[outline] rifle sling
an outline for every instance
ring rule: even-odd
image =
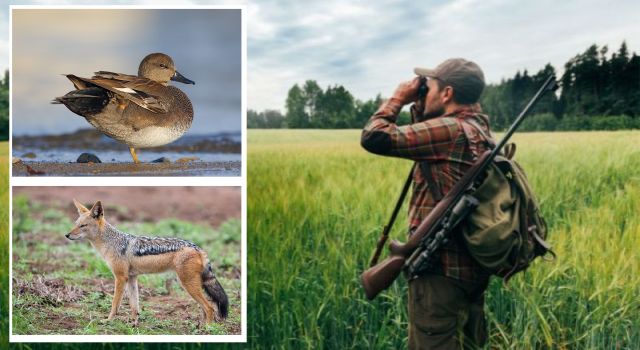
[[[430,170],[430,165],[425,161],[418,162],[423,176],[427,182],[427,185],[432,195],[435,202],[439,202],[443,197],[443,195],[436,183]]]
[[[399,198],[393,211],[387,226],[386,225],[387,230],[385,230],[389,233],[394,223],[398,213],[403,203],[413,178],[413,172],[415,167],[415,163],[411,169],[403,187],[401,194]]]

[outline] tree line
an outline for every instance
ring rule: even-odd
[[[9,140],[9,74],[8,70],[6,70],[3,78],[0,82],[0,140],[5,141]]]
[[[624,41],[618,50],[610,54],[607,46],[599,47],[593,43],[588,49],[572,58],[564,66],[564,74],[558,79],[561,89],[555,94],[548,94],[539,102],[523,125],[522,130],[610,130],[640,128],[640,58],[635,52],[630,54]],[[342,85],[329,86],[324,90],[313,80],[308,80],[302,85],[296,84],[288,90],[284,114],[277,110],[248,111],[248,128],[361,128],[384,100],[380,95],[365,101],[358,100]],[[480,100],[484,113],[490,116],[493,128],[497,130],[506,129],[549,75],[557,76],[556,70],[550,63],[532,75],[526,70],[517,72],[514,77],[487,86]],[[410,119],[407,112],[402,112],[398,124],[407,124]]]

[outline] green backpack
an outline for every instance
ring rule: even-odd
[[[517,272],[525,270],[535,258],[550,253],[555,259],[555,254],[545,240],[548,234],[546,224],[525,173],[521,166],[512,158],[515,153],[515,144],[507,144],[503,156],[497,156],[482,183],[473,194],[480,204],[461,225],[462,237],[471,256],[483,267],[507,281]],[[494,142],[476,123],[465,120],[461,123],[471,146],[471,140],[478,139],[478,134],[490,145]],[[477,145],[472,145],[472,152],[477,152]],[[473,125],[473,131],[468,125]]]

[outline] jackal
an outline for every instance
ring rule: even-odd
[[[108,320],[112,320],[116,315],[126,286],[133,321],[137,326],[139,310],[137,276],[141,274],[162,272],[169,270],[175,271],[182,286],[202,307],[205,323],[214,321],[214,311],[216,311],[215,319],[219,321],[226,318],[228,310],[228,299],[224,290],[216,278],[206,254],[201,248],[191,242],[176,238],[149,237],[132,235],[118,230],[104,219],[103,205],[98,200],[90,210],[74,199],[79,215],[74,227],[66,236],[69,240],[87,239],[106,261],[115,277],[115,290]]]

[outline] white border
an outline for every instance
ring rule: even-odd
[[[247,72],[247,26],[246,22],[247,12],[246,5],[133,5],[129,6],[117,5],[110,6],[106,5],[9,5],[9,51],[10,85],[9,98],[12,102],[13,69],[12,64],[12,22],[14,9],[211,9],[236,9],[241,11],[241,54],[242,58],[241,81],[241,159],[241,177],[94,177],[12,177],[12,162],[9,162],[9,213],[12,213],[13,186],[97,186],[103,187],[112,186],[171,186],[175,187],[200,186],[216,187],[225,186],[241,187],[241,335],[14,335],[12,327],[12,310],[13,306],[12,295],[12,215],[9,215],[9,343],[30,342],[62,342],[67,343],[104,342],[193,343],[247,343],[247,337],[247,180],[247,140],[246,117],[247,100],[246,92]],[[13,131],[10,121],[9,132],[9,159],[13,157],[12,141]],[[10,103],[9,120],[13,118],[13,103]]]

